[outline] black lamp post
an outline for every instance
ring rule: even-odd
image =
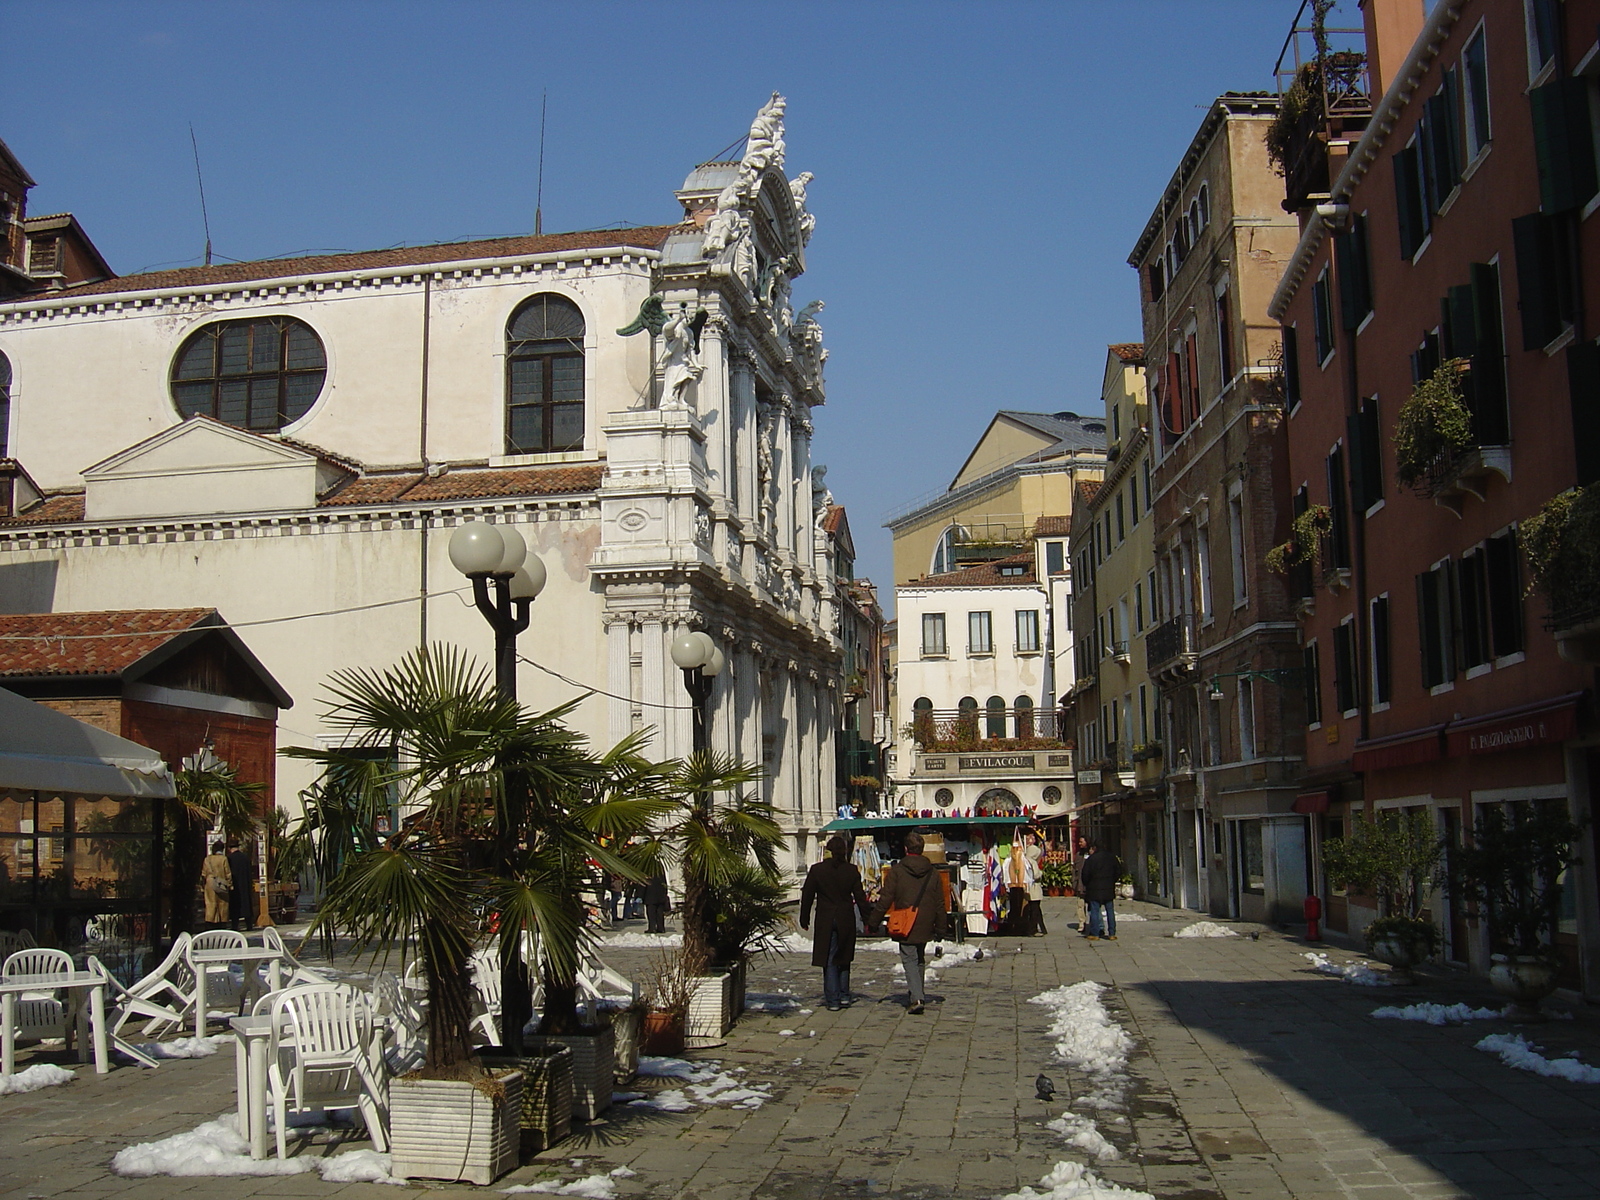
[[[516,637],[530,624],[530,605],[546,583],[546,571],[540,559],[528,555],[524,539],[514,530],[473,520],[458,527],[450,537],[449,554],[453,565],[471,580],[475,603],[495,633],[495,688],[503,701],[516,700]],[[522,1031],[532,1014],[532,997],[519,937],[502,942],[501,975],[501,1041],[508,1055],[522,1055]],[[514,817],[526,807],[526,781],[520,774],[508,773],[503,781],[503,803],[497,807],[496,860],[498,868],[509,875],[517,848],[516,836],[520,822]]]
[[[673,661],[683,672],[685,686],[693,705],[693,750],[698,753],[709,748],[707,713],[714,677],[720,673],[725,664],[725,656],[709,635],[699,631],[683,634],[673,641],[670,652]]]

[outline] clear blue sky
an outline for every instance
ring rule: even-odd
[[[1212,98],[1223,90],[1265,89],[1299,0],[1060,0],[1054,3],[827,2],[573,3],[185,3],[0,2],[0,40],[15,65],[0,93],[0,133],[37,180],[30,212],[74,211],[118,273],[198,262],[203,245],[188,126],[200,141],[215,252],[239,260],[330,248],[361,249],[527,232],[533,227],[541,89],[550,92],[543,223],[546,231],[676,220],[673,192],[690,168],[737,139],[772,89],[788,96],[788,172],[814,171],[809,201],[819,223],[794,300],[825,299],[829,402],[818,414],[815,455],[849,514],[864,574],[891,581],[885,513],[948,482],[995,409],[1096,411],[1105,344],[1140,339],[1135,276],[1124,260]],[[1339,24],[1359,24],[1354,0],[1342,0]]]

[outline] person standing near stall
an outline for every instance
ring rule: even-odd
[[[1028,936],[1044,936],[1047,932],[1042,913],[1043,888],[1042,879],[1043,851],[1036,834],[1030,831],[1024,835],[1022,852],[1030,864],[1030,876],[1028,886],[1027,919],[1024,932]]]
[[[211,852],[203,861],[201,875],[204,903],[204,921],[207,928],[222,928],[228,919],[230,898],[234,886],[223,842],[219,840],[212,843]]]
[[[844,836],[836,834],[826,844],[827,857],[810,867],[801,892],[799,921],[802,932],[809,928],[813,905],[816,910],[816,927],[813,934],[812,965],[823,969],[825,1007],[831,1011],[838,1011],[854,1002],[850,989],[850,971],[855,949],[857,911],[864,922],[870,911],[859,869],[847,859],[849,844]]]
[[[254,871],[251,856],[235,841],[229,849],[226,861],[231,874],[232,885],[229,918],[230,925],[237,930],[249,930],[255,927],[256,910],[252,902]]]
[[[645,885],[643,897],[647,920],[647,934],[665,934],[665,919],[670,909],[670,899],[666,875],[658,868]]]
[[[873,915],[872,925],[887,917],[887,933],[898,943],[909,992],[908,1014],[917,1015],[925,1012],[925,951],[927,942],[944,934],[948,901],[943,891],[942,873],[922,854],[924,839],[914,830],[907,833],[904,841],[905,855],[889,871]]]
[[[1088,848],[1090,852],[1084,864],[1082,872],[1082,893],[1086,900],[1088,911],[1086,937],[1090,940],[1117,940],[1114,907],[1117,881],[1121,873],[1121,860],[1109,849],[1091,840]]]

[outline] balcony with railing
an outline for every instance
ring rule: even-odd
[[[1066,748],[1070,745],[1059,710],[1025,706],[1019,707],[994,705],[990,707],[948,710],[918,709],[912,724],[912,735],[926,753],[946,753],[991,750],[1042,750]]]
[[[1155,627],[1146,637],[1146,656],[1148,667],[1152,675],[1173,679],[1191,672],[1195,668],[1197,642],[1194,614],[1181,614]]]

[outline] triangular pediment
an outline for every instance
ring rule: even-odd
[[[247,469],[316,462],[316,455],[298,447],[272,441],[203,417],[193,417],[102,460],[82,471],[85,481],[154,473],[169,474],[223,468]]]
[[[203,417],[193,417],[83,470],[86,485],[85,516],[89,520],[268,512],[314,507],[328,464],[308,449],[257,436]]]

